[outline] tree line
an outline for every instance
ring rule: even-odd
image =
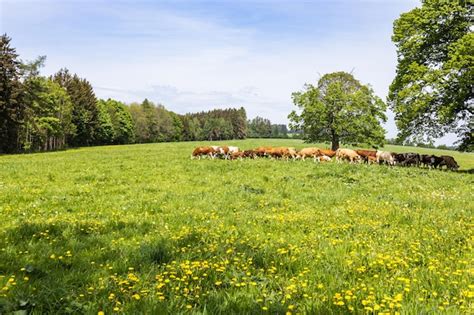
[[[252,120],[247,120],[245,108],[218,109],[181,115],[168,110],[161,104],[156,104],[147,99],[140,103],[127,104],[113,99],[97,99],[91,83],[66,69],[61,69],[53,75],[48,77],[40,75],[40,69],[44,64],[46,57],[42,56],[31,62],[21,62],[15,49],[10,46],[11,39],[5,33],[0,39],[0,153],[47,151],[81,146],[181,141],[244,139],[249,136],[254,137],[286,137],[286,125],[273,125],[269,120],[258,117]]]

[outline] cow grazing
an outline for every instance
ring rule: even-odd
[[[373,157],[376,158],[376,151],[370,150],[356,150],[356,153],[361,156],[361,159],[366,163],[370,162],[369,161],[369,157]]]
[[[423,154],[419,157],[421,158],[421,163],[424,167],[428,167],[428,168],[432,166],[432,155]]]
[[[268,153],[274,148],[270,147],[262,147],[264,146],[254,149],[253,151],[256,157],[262,157],[269,156]]]
[[[203,147],[197,147],[193,150],[191,158],[196,158],[201,159],[202,156],[207,156],[211,158],[212,159],[214,159],[216,152],[213,147],[205,146],[201,146]]]
[[[321,156],[316,157],[315,161],[317,160],[319,162],[330,162],[331,160],[332,159],[328,156],[324,155],[319,155]]]
[[[229,158],[231,160],[239,159],[243,159],[245,156],[243,151],[237,151],[239,152],[234,152],[230,153]]]
[[[351,164],[352,163],[356,162],[361,160],[361,158],[357,153],[356,151],[349,149],[338,149],[336,152],[336,159],[338,162],[342,162],[344,160],[349,160]]]
[[[444,155],[440,157],[444,160],[443,161],[439,163],[439,167],[441,170],[442,166],[446,166],[447,169],[454,170],[456,170],[460,167],[452,156],[446,156]]]
[[[327,156],[331,158],[335,156],[336,155],[336,151],[331,150],[327,149],[321,149],[319,150],[321,155],[323,155]]]
[[[377,163],[377,161],[376,157],[372,156],[368,156],[367,159],[367,163],[369,164],[373,164]]]
[[[421,158],[419,154],[417,153],[403,153],[403,155],[405,159],[402,163],[402,165],[407,166],[413,165],[418,166],[419,166],[421,162]]]
[[[320,154],[319,148],[311,147],[309,148],[304,148],[297,152],[297,157],[303,159],[301,160],[305,160],[306,157],[313,157],[315,160]]]
[[[395,164],[395,161],[393,156],[391,152],[385,151],[378,151],[377,149],[376,154],[376,160],[378,164],[383,163],[385,163],[392,166]]]
[[[246,157],[254,159],[256,156],[256,154],[254,150],[247,150],[243,151],[243,156]]]

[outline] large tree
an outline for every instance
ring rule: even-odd
[[[304,134],[304,139],[309,142],[331,141],[333,151],[339,148],[340,143],[364,143],[372,145],[383,145],[385,129],[380,124],[386,120],[385,112],[386,106],[382,100],[376,96],[370,86],[363,85],[350,74],[343,72],[326,74],[320,78],[317,85],[306,84],[304,90],[292,94],[293,102],[301,112],[294,111],[289,115],[291,129],[302,130]]]
[[[66,138],[74,134],[75,128],[72,122],[72,103],[66,91],[57,83],[47,78],[39,76],[30,76],[25,80],[24,85],[25,92],[24,101],[27,105],[24,122],[21,134],[22,148],[27,151],[31,150],[35,151],[40,150],[53,150],[65,148],[67,144]]]
[[[75,146],[85,146],[97,143],[96,137],[97,137],[96,133],[99,127],[99,109],[97,105],[97,100],[91,84],[85,79],[80,78],[76,74],[72,75],[67,69],[62,69],[51,78],[64,88],[65,88],[73,104],[72,120],[76,128],[76,132],[70,143]]]
[[[460,148],[464,150],[473,150],[473,128],[474,104],[473,99],[474,87],[474,35],[471,30],[473,26],[474,5],[470,1],[454,0],[450,1],[430,0],[422,0],[422,6],[403,14],[394,23],[394,32],[392,39],[397,48],[398,63],[396,76],[390,87],[389,100],[391,108],[394,112],[400,139],[424,142],[430,141],[449,132],[454,132],[458,134],[460,141]]]
[[[25,107],[22,98],[22,85],[20,81],[20,63],[15,49],[10,46],[11,39],[5,34],[0,37],[0,153],[8,153],[20,150],[20,130],[24,119]]]

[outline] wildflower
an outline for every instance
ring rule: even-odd
[[[136,300],[140,300],[140,298],[141,298],[139,294],[135,294],[131,296],[133,297],[131,298],[134,298]]]

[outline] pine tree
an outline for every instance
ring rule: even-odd
[[[71,75],[67,69],[62,69],[53,76],[53,80],[65,88],[73,104],[72,121],[76,128],[76,133],[69,142],[74,146],[87,146],[97,143],[97,136],[96,134],[99,127],[99,111],[95,94],[91,85],[86,79],[79,78],[76,74]]]
[[[24,116],[25,108],[22,99],[22,85],[20,81],[20,62],[17,60],[18,56],[15,49],[9,46],[11,39],[5,34],[0,37],[0,153],[8,153],[20,150],[20,142],[19,135]]]

